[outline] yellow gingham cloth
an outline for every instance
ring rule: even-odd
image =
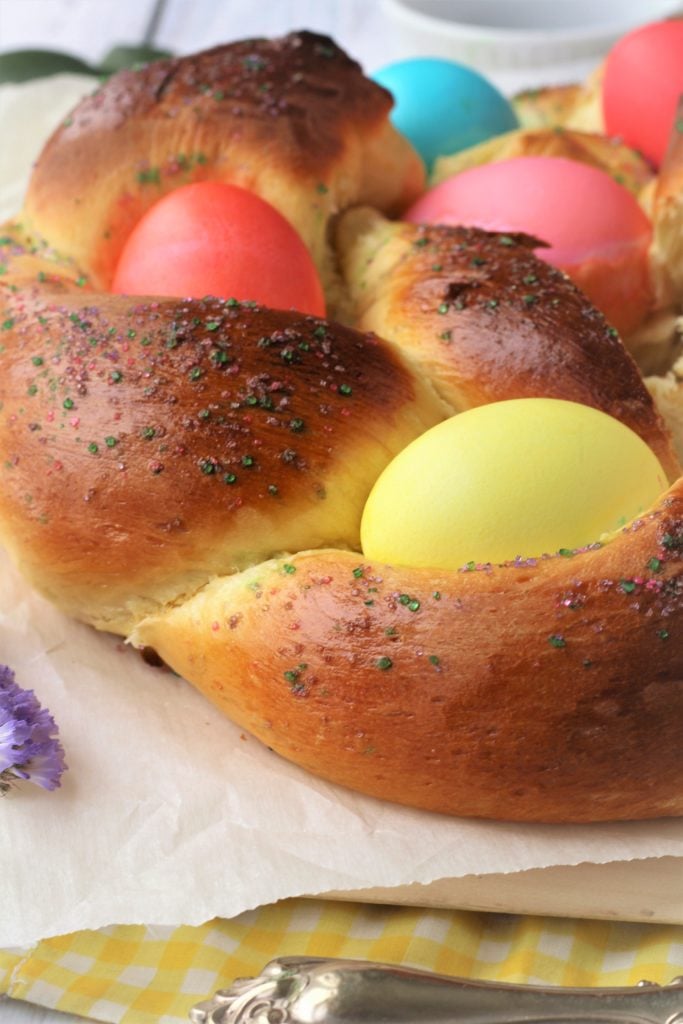
[[[369,959],[432,970],[444,974],[508,982],[584,986],[632,985],[643,979],[666,984],[683,969],[683,926],[529,917],[462,911],[438,910],[294,899],[250,911],[230,920],[214,920],[199,927],[115,926],[96,931],[84,931],[47,940],[26,951],[0,951],[0,993],[73,1014],[120,1024],[187,1024],[190,1007],[238,978],[257,975],[268,960],[282,955],[312,955]]]

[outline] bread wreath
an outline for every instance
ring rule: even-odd
[[[33,173],[22,215],[4,228],[0,368],[0,536],[26,578],[70,615],[149,647],[266,745],[318,775],[377,797],[450,814],[537,821],[591,821],[679,814],[683,809],[683,770],[679,737],[683,700],[683,477],[670,438],[634,363],[613,330],[565,276],[533,256],[534,240],[461,228],[420,228],[389,220],[424,187],[419,160],[387,120],[391,99],[327,38],[297,32],[278,41],[249,41],[119,74],[83,103],[48,142]],[[602,547],[447,572],[368,563],[359,552],[359,520],[370,487],[393,455],[430,426],[466,407],[524,395],[550,395],[591,404],[623,420],[656,450],[672,483],[655,507]],[[262,194],[296,225],[320,268],[334,322],[229,299],[190,300],[112,295],[107,291],[120,249],[139,216],[160,195],[189,180],[235,181]]]

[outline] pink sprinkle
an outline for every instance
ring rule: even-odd
[[[217,631],[220,629],[220,625],[218,621],[214,621],[213,623],[212,621],[211,628],[213,632]]]
[[[55,415],[53,410],[50,410],[46,415],[46,421],[48,422],[52,422],[54,421],[54,417]]]
[[[80,422],[80,417],[76,416],[77,417],[72,417],[69,422],[71,426],[75,428],[79,426]]]

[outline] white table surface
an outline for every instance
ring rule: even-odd
[[[250,0],[167,0],[153,44],[179,54],[188,53],[225,41],[255,35],[279,35],[294,29],[307,28],[329,34],[370,72],[387,63],[410,55],[391,24],[381,0],[266,0],[265,4]],[[43,48],[65,51],[96,63],[115,44],[137,45],[143,39],[154,9],[154,0],[0,0],[0,50]],[[0,1024],[73,1024],[84,1020],[0,997]],[[538,85],[538,71],[535,79],[521,77],[515,86]],[[505,76],[500,74],[497,84],[504,88]],[[578,78],[584,69],[577,69]]]

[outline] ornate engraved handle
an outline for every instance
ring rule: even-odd
[[[645,981],[632,988],[553,988],[472,981],[389,965],[355,960],[285,957],[268,962],[258,978],[236,980],[229,989],[217,991],[214,998],[191,1009],[191,1024],[405,1024],[560,1024],[683,1024],[683,976],[662,987]]]

